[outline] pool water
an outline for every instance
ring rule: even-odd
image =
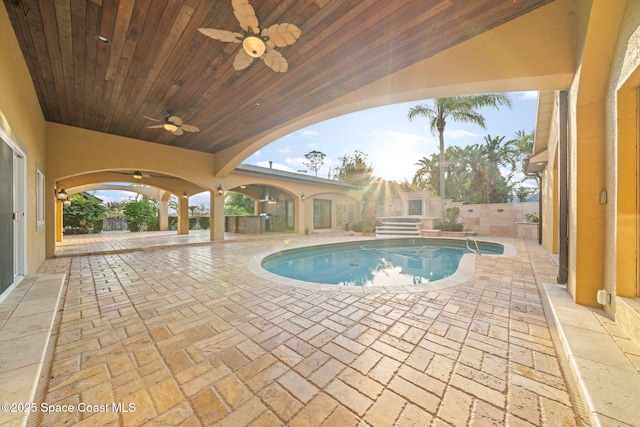
[[[464,241],[452,240],[411,239],[404,241],[370,241],[365,244],[357,243],[327,245],[290,250],[271,255],[263,260],[262,267],[272,273],[286,277],[303,281],[346,286],[400,286],[425,284],[445,278],[455,273],[464,254],[470,253]],[[500,254],[504,250],[500,244],[482,243],[480,247],[482,253]]]

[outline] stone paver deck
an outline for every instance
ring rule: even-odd
[[[285,236],[263,240],[237,241],[49,259],[41,266],[40,274],[67,274],[57,341],[50,367],[50,379],[43,400],[54,412],[30,419],[44,425],[134,425],[309,426],[368,425],[372,426],[549,425],[587,425],[575,400],[573,377],[564,372],[541,301],[542,284],[554,270],[550,257],[537,245],[509,238],[517,253],[512,257],[478,256],[473,278],[457,286],[420,292],[365,292],[361,289],[321,290],[286,286],[251,273],[246,267],[254,256],[269,250],[355,238],[344,236]]]

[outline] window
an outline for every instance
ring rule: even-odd
[[[36,200],[37,206],[36,208],[37,212],[37,228],[39,228],[45,224],[45,179],[44,175],[41,170],[37,167],[37,202]]]
[[[422,215],[422,200],[408,200],[408,215]]]

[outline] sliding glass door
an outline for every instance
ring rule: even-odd
[[[13,284],[15,276],[15,247],[14,200],[14,151],[4,141],[0,140],[0,294]]]

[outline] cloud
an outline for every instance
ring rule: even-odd
[[[516,92],[516,95],[518,99],[527,100],[537,100],[538,96],[538,92],[536,91],[526,91],[524,92]]]
[[[445,130],[445,136],[451,138],[456,139],[460,138],[477,137],[481,135],[478,135],[478,134],[464,130],[448,130],[450,131]]]
[[[316,137],[320,135],[316,130],[310,129],[304,129],[298,132],[298,136],[311,138],[312,137]]]
[[[261,155],[262,155],[260,150],[259,150],[255,152],[249,157],[261,157]]]
[[[274,150],[275,152],[283,154],[292,152],[293,150],[294,149],[290,146],[285,146],[287,147],[278,148]]]
[[[285,159],[285,163],[293,167],[297,170],[298,169],[304,169],[304,165],[303,164],[306,160],[306,158],[301,157],[297,157],[295,158],[287,158]]]

